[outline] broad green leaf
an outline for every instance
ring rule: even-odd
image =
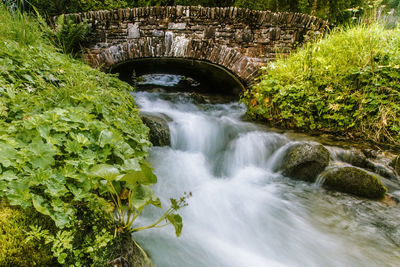
[[[32,173],[31,178],[30,180],[29,178],[29,185],[30,187],[43,184],[46,181],[51,178],[52,171],[51,169],[47,169],[43,170],[44,169],[40,169]]]
[[[173,225],[175,229],[176,235],[178,237],[180,236],[182,231],[183,225],[181,216],[177,214],[171,214],[167,216],[167,220]]]
[[[11,171],[7,171],[5,172],[1,175],[0,176],[0,180],[6,181],[8,182],[17,180],[18,178],[15,174],[15,173]]]
[[[112,132],[108,130],[104,130],[100,133],[99,138],[99,143],[100,147],[103,147],[108,144],[113,144],[114,142],[114,136]]]
[[[141,168],[150,183],[153,184],[157,183],[157,178],[155,174],[154,176],[153,170],[149,164],[145,162],[141,164]]]
[[[47,168],[55,163],[54,158],[55,154],[56,156],[56,151],[54,150],[53,149],[51,144],[44,143],[41,139],[42,138],[36,138],[28,147],[28,151],[30,151],[29,158],[33,168],[39,168],[43,169]]]
[[[119,142],[115,144],[115,147],[114,154],[124,160],[133,156],[135,156],[135,151],[128,143],[124,142]]]
[[[105,179],[109,181],[111,181],[115,180],[118,175],[120,174],[118,169],[115,167],[111,165],[107,164],[101,164],[93,167],[91,169],[88,174],[91,177],[97,177]]]
[[[18,157],[17,152],[12,146],[5,143],[0,143],[0,164],[7,168],[8,167],[12,165],[14,160]]]
[[[67,140],[67,142],[65,144],[65,150],[70,153],[79,154],[81,150],[82,146],[78,141],[74,140]]]
[[[159,207],[161,205],[159,200],[151,188],[145,185],[138,185],[133,192],[133,195],[131,200],[132,204],[135,209],[140,209],[146,206],[147,205],[152,204]]]
[[[26,178],[21,178],[21,179],[14,181],[9,182],[8,185],[9,188],[7,194],[7,198],[9,201],[11,205],[15,205],[20,206],[23,208],[26,208],[32,205],[31,198],[32,196],[29,190],[29,181],[26,180]]]
[[[49,216],[51,215],[50,208],[49,204],[45,202],[45,201],[41,196],[34,194],[36,195],[32,195],[32,202],[35,209],[39,212],[45,215]]]
[[[123,163],[122,170],[125,171],[137,171],[141,170],[139,162],[136,158],[130,158],[132,159],[124,160],[124,165]]]
[[[98,160],[97,159],[98,154],[95,152],[89,149],[85,149],[79,153],[80,162],[82,166],[92,166],[96,164]],[[85,168],[87,167],[82,167]]]
[[[136,184],[140,184],[149,185],[157,183],[157,177],[154,175],[152,170],[150,166],[146,163],[142,164],[141,165],[141,170],[139,171],[131,171],[129,172],[120,179],[120,181],[124,181],[132,185]]]
[[[68,187],[70,191],[74,196],[74,199],[77,201],[82,201],[84,199],[89,197],[91,195],[83,189],[75,186],[76,185],[69,184]]]
[[[89,143],[90,145],[90,140],[82,134],[81,133],[72,137],[80,144],[84,146],[88,145]]]
[[[58,198],[53,198],[51,202],[51,206],[53,210],[53,211],[50,216],[55,222],[58,228],[63,228],[66,226],[70,223],[70,217],[74,214],[74,210],[69,207],[67,203]]]
[[[57,198],[65,196],[69,191],[68,190],[64,185],[65,181],[65,178],[61,176],[57,176],[57,178],[53,177],[49,179],[48,179],[43,183],[45,184],[47,188],[46,188],[45,192],[49,194],[49,195]]]
[[[38,131],[41,137],[47,140],[49,137],[51,130],[51,125],[40,125],[42,126],[38,126]]]

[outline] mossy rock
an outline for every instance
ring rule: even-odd
[[[364,197],[372,199],[381,199],[386,195],[387,189],[381,181],[379,176],[375,174],[370,173],[364,170],[354,167],[334,167],[326,170],[322,175],[325,181],[324,180],[323,186],[340,192],[349,193],[357,196]]]
[[[165,115],[158,113],[153,113],[141,112],[140,117],[145,125],[150,129],[150,139],[151,143],[155,146],[170,146],[171,142],[170,132],[168,124],[169,118]]]
[[[134,240],[132,234],[128,232],[122,232],[117,235],[112,245],[108,247],[108,252],[110,260],[111,259],[108,263],[109,266],[116,267],[128,267],[132,266],[139,267],[154,267],[153,263],[146,253]]]
[[[44,229],[54,228],[54,225],[52,221],[37,213],[33,210],[24,210],[20,208],[10,206],[0,201],[0,266],[16,266],[20,267],[31,266],[59,266],[56,259],[53,257],[49,246],[46,246],[34,241],[25,242],[26,236],[25,232],[30,230],[29,226],[34,224],[39,225]]]
[[[305,181],[314,182],[319,174],[329,165],[330,158],[330,154],[328,150],[322,145],[318,143],[305,142],[294,145],[288,149],[285,155],[281,164],[281,168],[284,175],[290,177]]]

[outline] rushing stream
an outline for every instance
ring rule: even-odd
[[[184,224],[182,236],[177,239],[172,226],[135,233],[135,237],[149,253],[157,267],[256,267],[279,266],[400,266],[400,209],[372,201],[326,190],[315,184],[297,181],[283,176],[275,170],[281,160],[284,150],[294,142],[285,135],[266,131],[254,124],[241,121],[245,108],[238,103],[220,104],[195,104],[187,93],[139,92],[133,94],[142,111],[163,113],[172,119],[169,123],[172,141],[171,147],[155,147],[151,149],[150,160],[159,180],[154,189],[166,208],[170,197],[178,198],[186,192],[192,192],[193,196],[188,199],[188,206],[180,210]],[[161,209],[149,208],[140,220],[139,224],[150,224],[161,214]],[[172,81],[164,78],[167,83]]]

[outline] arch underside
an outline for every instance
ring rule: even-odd
[[[161,57],[144,58],[136,59],[114,66],[111,71],[113,73],[118,73],[120,79],[129,83],[135,82],[131,78],[135,76],[138,77],[148,74],[174,74],[192,78],[200,84],[192,88],[193,91],[214,94],[220,94],[238,96],[246,89],[240,80],[233,74],[226,69],[218,65],[213,64],[207,61],[192,59],[165,57]],[[188,90],[187,86],[184,90]]]
[[[175,36],[166,34],[166,37],[162,39],[149,37],[132,40],[106,48],[96,48],[88,49],[83,58],[94,67],[108,70],[117,65],[137,59],[148,58],[172,58],[189,59],[205,61],[219,66],[224,68],[233,74],[246,87],[251,86],[254,82],[255,78],[260,75],[260,68],[263,64],[252,58],[246,56],[241,53],[237,49],[215,43],[211,40],[192,40],[183,36]]]

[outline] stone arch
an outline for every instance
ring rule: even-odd
[[[261,11],[237,8],[218,8],[183,6],[174,7],[147,7],[106,11],[95,11],[65,15],[65,19],[71,18],[77,22],[88,20],[92,27],[91,35],[85,47],[86,51],[84,58],[93,67],[107,69],[117,64],[137,58],[162,57],[171,57],[203,60],[223,67],[227,69],[242,81],[245,86],[250,86],[260,74],[261,67],[270,61],[275,59],[278,54],[287,54],[303,42],[307,40],[310,33],[323,34],[329,23],[316,17],[298,13]]]
[[[246,85],[250,85],[259,74],[260,70],[258,63],[253,61],[235,49],[231,48],[227,46],[205,40],[201,41],[191,40],[184,35],[174,36],[172,32],[166,32],[165,38],[161,39],[159,37],[155,38],[150,37],[138,39],[111,46],[107,48],[101,49],[95,54],[89,51],[84,55],[85,61],[90,62],[91,66],[107,70],[114,66],[134,59],[147,58],[179,58],[201,60],[209,62],[213,64],[221,66],[233,73],[237,77]]]

